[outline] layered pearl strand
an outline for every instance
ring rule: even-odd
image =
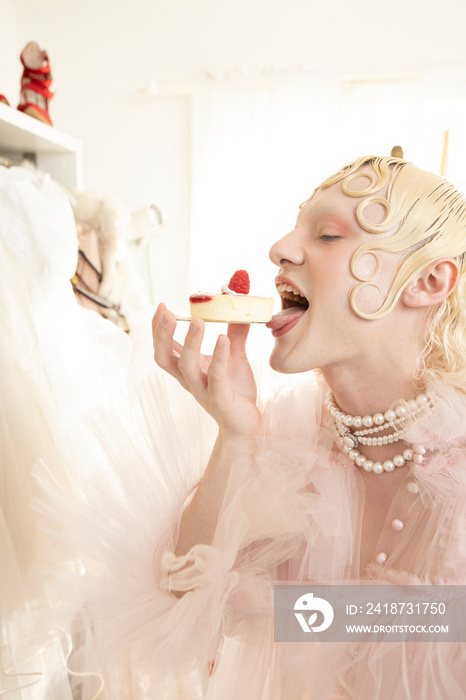
[[[391,472],[411,461],[419,465],[422,463],[426,449],[421,445],[412,445],[390,459],[383,462],[370,460],[363,455],[356,448],[360,445],[379,447],[395,443],[402,439],[408,426],[423,412],[431,405],[428,397],[421,393],[409,401],[399,400],[395,405],[384,412],[377,412],[371,415],[355,416],[344,413],[336,403],[333,394],[329,391],[326,397],[326,407],[332,419],[336,442],[345,454],[360,467],[367,471],[376,473]],[[391,432],[378,435],[379,432],[391,430]]]

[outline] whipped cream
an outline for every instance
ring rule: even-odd
[[[228,284],[224,285],[223,285],[221,289],[222,294],[239,295],[239,294],[229,288]]]

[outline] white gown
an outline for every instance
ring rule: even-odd
[[[2,650],[0,660],[2,692],[15,698],[72,698],[64,659],[70,631],[56,627],[49,614],[53,593],[39,572],[54,542],[38,532],[32,501],[36,493],[31,469],[39,458],[46,458],[57,480],[66,483],[66,472],[56,450],[55,438],[62,426],[69,424],[75,415],[102,397],[103,388],[99,384],[99,373],[90,345],[85,339],[87,331],[75,304],[69,282],[76,264],[76,238],[71,211],[64,195],[46,178],[40,178],[20,168],[0,168],[0,285],[2,302],[0,308],[1,437],[0,545],[1,559],[0,631]]]
[[[65,606],[63,602],[64,589],[57,587],[57,580],[81,570],[80,558],[67,545],[61,550],[60,539],[42,529],[34,504],[39,492],[32,472],[43,459],[56,485],[70,493],[73,486],[68,477],[69,468],[76,468],[84,478],[92,472],[93,463],[65,461],[64,436],[72,432],[76,422],[92,408],[113,404],[117,395],[126,387],[132,352],[131,341],[123,332],[96,314],[77,305],[70,282],[77,264],[77,240],[75,223],[67,195],[46,176],[37,175],[23,168],[0,169],[0,524],[0,695],[17,700],[71,700],[78,677],[71,676],[68,657],[75,643],[76,622],[82,615],[79,598],[68,593]],[[94,690],[99,688],[100,678],[90,675]]]

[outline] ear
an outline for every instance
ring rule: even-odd
[[[459,268],[457,262],[452,258],[442,258],[431,263],[421,270],[417,276],[412,280],[402,292],[401,299],[408,307],[425,307],[437,305],[446,299],[452,292],[455,288],[459,277]]]

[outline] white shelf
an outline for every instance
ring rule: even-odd
[[[66,187],[75,187],[82,188],[82,146],[81,142],[36,119],[25,114],[12,107],[0,103],[0,155],[5,155],[14,160],[21,160],[29,154],[34,154],[36,164],[39,169],[49,172],[52,177]]]

